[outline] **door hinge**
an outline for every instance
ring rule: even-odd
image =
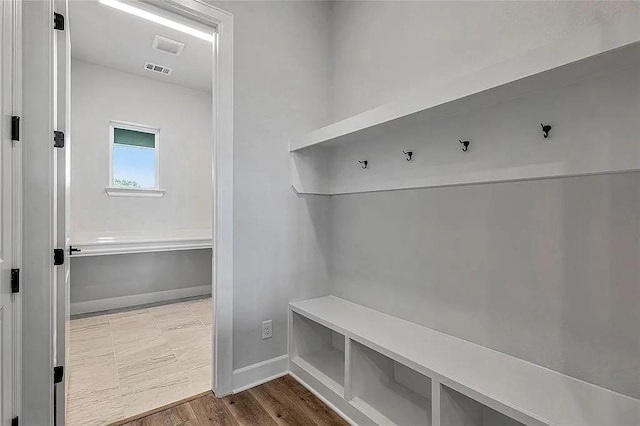
[[[20,290],[20,270],[16,268],[12,269],[11,270],[11,292],[14,293],[18,293]]]
[[[63,31],[65,28],[65,19],[63,15],[58,13],[54,13],[54,29],[57,30]]]
[[[65,142],[65,136],[64,132],[60,131],[54,131],[54,147],[57,148],[64,148]]]
[[[20,117],[18,116],[12,116],[11,119],[11,140],[14,141],[19,141],[20,139]]]
[[[19,426],[19,417],[15,416],[17,417],[12,418],[11,422],[11,426]]]
[[[62,249],[54,249],[53,252],[53,256],[54,266],[64,265],[64,250]]]
[[[64,377],[64,367],[62,366],[55,366],[53,372],[53,376],[54,384],[56,384],[62,382]]]

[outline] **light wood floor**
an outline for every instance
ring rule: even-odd
[[[115,423],[111,426],[206,426],[211,425],[266,426],[288,425],[321,426],[347,426],[346,422],[290,376],[286,376],[234,395],[219,400],[211,393],[199,397],[144,416]]]
[[[203,392],[211,389],[212,301],[207,298],[82,318],[72,320],[70,326],[69,385],[67,403],[67,426],[102,426]]]

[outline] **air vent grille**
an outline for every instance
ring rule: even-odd
[[[152,45],[153,49],[175,56],[179,56],[182,52],[185,46],[185,44],[175,40],[165,37],[159,35],[155,35]]]
[[[149,71],[158,73],[160,74],[169,75],[172,73],[172,69],[164,66],[148,62],[146,62],[144,68]]]

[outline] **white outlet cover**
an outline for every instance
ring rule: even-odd
[[[262,321],[262,339],[272,338],[272,320]]]

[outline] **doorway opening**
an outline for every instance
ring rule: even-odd
[[[213,370],[212,343],[214,317],[212,297],[213,162],[212,83],[214,30],[203,23],[181,17],[143,2],[122,2],[114,0],[69,1],[67,29],[70,35],[70,129],[66,143],[68,215],[65,227],[70,257],[70,273],[58,275],[58,312],[70,313],[64,329],[57,332],[67,343],[57,351],[66,357],[67,379],[65,406],[67,425],[106,424],[133,416],[212,389]]]

